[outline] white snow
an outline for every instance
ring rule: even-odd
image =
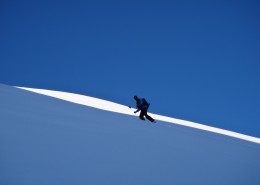
[[[191,123],[171,118],[167,119],[163,116],[154,115],[158,121],[157,125],[146,121],[142,121],[133,116],[132,110],[122,105],[89,97],[60,92],[36,90],[40,92],[49,93],[58,97],[56,98],[5,85],[0,84],[0,185],[69,185],[73,184],[86,185],[174,185],[260,185],[259,173],[260,169],[260,147],[259,143],[211,132],[183,125]],[[184,123],[181,125],[166,122],[161,120]],[[67,101],[77,102],[72,103]]]
[[[104,100],[88,96],[71,93],[51,90],[37,89],[36,88],[18,87],[18,88],[45,95],[53,97],[71,102],[96,108],[108,111],[120,113],[129,115],[136,116],[133,112],[134,112],[134,109],[131,110],[128,106],[123,105],[109,101]],[[190,127],[203,130],[212,132],[229,136],[260,144],[260,138],[258,138],[238,133],[231,131],[226,130],[205,125],[189,121],[177,119],[160,115],[150,113],[151,116],[157,120],[163,121]]]

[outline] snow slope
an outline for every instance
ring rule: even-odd
[[[0,184],[7,185],[63,185],[70,184],[84,185],[88,184],[93,185],[174,185],[260,185],[259,173],[260,169],[260,147],[258,143],[213,132],[161,121],[156,124],[141,121],[137,118],[130,115],[113,112],[73,103],[59,99],[0,84]]]
[[[131,115],[135,115],[132,110],[130,110],[128,106],[123,105],[112,102],[91,97],[87,96],[70,93],[57,91],[31,88],[19,87],[17,88],[19,88],[45,95],[65,100],[71,102],[79,104],[97,108],[100,109],[119,113]],[[226,130],[208,126],[188,121],[173,118],[154,114],[151,114],[151,116],[158,120],[177,124],[195,128],[212,132],[229,136],[242,139],[245,140],[258,143],[260,144],[260,138],[253,137],[238,133]]]

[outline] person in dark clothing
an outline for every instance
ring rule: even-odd
[[[136,102],[136,106],[137,110],[133,113],[136,113],[140,111],[142,112],[140,113],[139,117],[141,120],[145,120],[144,115],[149,121],[154,122],[155,122],[155,120],[147,114],[148,109],[150,104],[143,98],[139,98],[136,96],[134,96],[134,98]]]

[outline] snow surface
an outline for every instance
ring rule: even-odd
[[[79,104],[97,108],[100,109],[119,113],[131,115],[135,115],[133,110],[130,110],[128,106],[123,105],[108,101],[88,96],[71,93],[57,91],[31,88],[19,87],[18,88],[38,93],[65,100],[71,102]],[[188,121],[173,118],[159,115],[155,114],[150,114],[151,116],[157,120],[168,122],[191,127],[221,134],[241,139],[249,141],[259,143],[260,145],[260,138],[253,137],[238,133],[226,130],[208,126]]]
[[[186,126],[160,121],[156,124],[140,120],[132,115],[122,114],[73,103],[59,99],[0,84],[0,185],[69,185],[73,184],[80,185],[197,185],[260,185],[260,168],[260,147],[258,143]],[[116,104],[116,108],[120,105]]]

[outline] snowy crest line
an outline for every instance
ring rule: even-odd
[[[58,91],[31,88],[21,87],[16,87],[18,88],[33,92],[44,95],[60,99],[74,103],[92,107],[108,111],[124,114],[135,116],[136,116],[127,106],[108,101],[88,96],[71,93]],[[155,114],[150,114],[157,120],[159,120],[167,122],[181,125],[194,128],[203,130],[220,134],[240,139],[260,144],[260,138],[258,138],[238,133],[218,128],[212,127],[197,123],[178,119],[173,118]]]

